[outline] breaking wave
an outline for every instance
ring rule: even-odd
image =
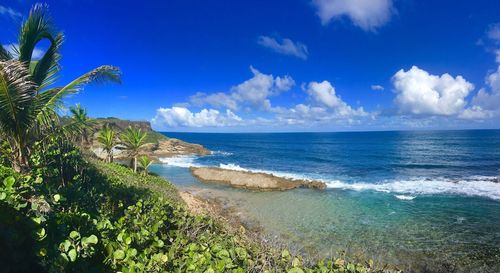
[[[247,168],[231,163],[225,164],[221,163],[217,166],[223,169],[271,174],[277,176],[291,179],[312,180],[325,182],[330,189],[338,189],[358,191],[372,191],[388,193],[392,193],[397,199],[404,200],[412,200],[421,195],[426,195],[445,194],[484,197],[500,201],[500,183],[495,182],[497,178],[489,176],[472,176],[462,179],[457,179],[437,178],[433,179],[423,178],[418,178],[402,180],[387,181],[376,183],[354,182],[354,183],[328,179],[320,179],[305,175],[293,173],[267,170]],[[179,156],[160,159],[161,162],[173,166],[186,168],[193,167],[209,167],[209,165],[204,165],[195,163],[198,156],[191,155],[187,156]]]

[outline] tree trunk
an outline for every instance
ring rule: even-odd
[[[133,165],[134,173],[138,172],[137,171],[137,156],[134,156],[133,161]]]

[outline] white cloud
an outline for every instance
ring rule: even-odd
[[[486,35],[487,33],[488,38],[492,40],[497,43],[500,43],[500,23],[496,23],[498,24],[494,24],[490,25],[489,30],[488,28]]]
[[[500,65],[496,71],[490,74],[486,78],[486,83],[490,92],[488,92],[485,88],[481,89],[473,99],[472,104],[479,107],[485,111],[490,111],[496,113],[500,113]]]
[[[6,50],[13,56],[16,58],[18,56],[18,52],[19,44],[15,43],[10,43],[12,44],[5,44],[1,46]],[[38,60],[42,58],[45,52],[42,50],[38,48],[33,49],[32,58],[34,60]]]
[[[462,119],[475,120],[482,120],[488,118],[494,117],[494,113],[491,111],[485,110],[480,106],[474,105],[466,109],[461,113],[460,113],[458,117]]]
[[[213,109],[204,109],[196,113],[191,112],[189,109],[182,107],[174,107],[170,108],[161,108],[157,109],[156,115],[152,120],[153,127],[164,129],[169,128],[179,128],[194,127],[198,128],[203,127],[223,127],[240,125],[243,120],[229,109],[222,113],[220,111]]]
[[[339,116],[347,116],[366,115],[362,107],[355,110],[341,99],[336,93],[335,89],[329,81],[324,81],[320,83],[316,82],[310,82],[308,86],[307,92],[312,99],[321,106],[325,106],[331,109]]]
[[[19,12],[11,8],[0,5],[0,15],[6,15],[12,18],[13,19],[21,18],[22,16],[23,15]]]
[[[396,94],[395,102],[399,109],[400,113],[406,114],[425,115],[436,115],[449,116],[456,115],[462,112],[467,103],[465,99],[474,88],[473,84],[467,81],[461,76],[453,77],[446,73],[440,76],[430,74],[426,71],[414,66],[410,70],[406,71],[402,70],[398,71],[392,78]]]
[[[196,106],[200,106],[209,105],[216,108],[228,108],[234,111],[240,109],[242,105],[254,107],[263,110],[269,110],[271,107],[270,97],[278,95],[282,92],[290,90],[295,84],[294,80],[290,76],[276,77],[270,75],[264,74],[252,67],[250,67],[253,74],[252,78],[232,87],[228,93],[221,92],[210,94],[199,92],[189,98],[189,102]]]
[[[388,22],[393,11],[393,7],[392,0],[313,0],[313,4],[317,9],[317,13],[323,24],[326,24],[332,20],[346,16],[353,22],[353,24],[367,31],[373,31]]]
[[[381,85],[371,85],[371,89],[375,91],[383,91],[385,88]]]
[[[267,36],[259,36],[257,43],[262,46],[270,49],[276,52],[281,54],[294,56],[302,59],[306,60],[308,56],[308,51],[307,46],[302,43],[298,42],[294,42],[290,39],[286,38],[280,40],[280,41],[275,38]]]
[[[298,104],[290,108],[285,108],[279,107],[272,109],[276,114],[277,121],[289,125],[301,125],[310,126],[334,122],[351,124],[356,122],[358,118],[365,117],[369,115],[362,107],[354,109],[346,103],[338,96],[337,97],[335,89],[328,80],[321,82],[310,82],[307,86],[307,92],[310,100],[314,103],[312,105]]]

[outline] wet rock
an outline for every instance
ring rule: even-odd
[[[270,174],[258,173],[243,171],[230,170],[212,167],[191,167],[190,170],[192,174],[202,182],[228,185],[236,188],[240,188],[263,191],[280,191],[289,190],[297,188],[310,188],[322,190],[326,188],[326,184],[322,182],[291,179],[275,176]]]

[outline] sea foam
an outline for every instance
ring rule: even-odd
[[[168,166],[172,166],[185,168],[194,167],[198,167],[202,166],[193,162],[198,158],[198,156],[192,155],[182,155],[180,156],[179,156],[159,158],[160,162],[161,162],[168,165]]]
[[[458,195],[485,197],[500,201],[500,184],[493,182],[492,177],[474,176],[466,179],[458,180],[444,179],[446,178],[436,179],[414,179],[391,181],[380,183],[347,183],[339,181],[331,181],[327,182],[327,188],[342,189],[360,191],[369,190],[390,193],[413,195],[453,194]]]
[[[325,182],[330,189],[338,189],[360,191],[372,191],[388,193],[392,193],[397,198],[401,200],[412,200],[419,195],[433,195],[437,194],[460,195],[482,197],[500,201],[500,183],[494,183],[495,177],[477,175],[458,180],[439,178],[430,179],[426,178],[416,178],[403,180],[385,181],[377,183],[355,182],[346,182],[332,179],[318,178],[302,174],[249,168],[245,168],[233,163],[220,163],[218,167],[224,169],[239,171],[244,171],[269,174],[290,179],[297,179],[309,181],[318,181]],[[160,158],[161,162],[171,166],[187,168],[192,167],[210,167],[212,166],[195,163],[198,156],[192,155],[179,156],[164,158]]]

